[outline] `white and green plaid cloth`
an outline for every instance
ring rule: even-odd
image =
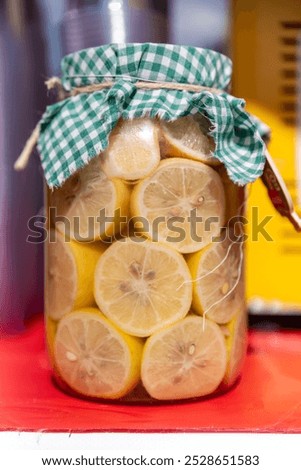
[[[139,81],[188,83],[226,90],[231,79],[232,65],[230,59],[214,51],[186,46],[168,45],[148,43],[144,44],[114,44],[83,50],[66,56],[62,61],[62,82],[67,92],[73,88],[113,80],[113,86],[93,93],[82,93],[64,100],[48,107],[40,122],[40,134],[38,145],[46,180],[50,188],[61,186],[65,180],[107,147],[110,133],[120,118],[129,119],[146,116],[155,117],[166,120],[174,120],[180,117],[197,113],[205,115],[212,122],[211,132],[216,144],[214,156],[224,163],[232,180],[238,184],[243,185],[256,179],[262,174],[265,160],[265,146],[260,135],[260,126],[244,109],[245,104],[244,100],[236,98],[225,92],[215,94],[209,91],[194,92],[168,89],[137,89],[134,82]]]

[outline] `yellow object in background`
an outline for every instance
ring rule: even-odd
[[[297,130],[297,118],[298,68],[297,59],[300,55],[298,50],[301,34],[301,0],[232,0],[232,42],[231,47],[234,66],[233,87],[232,94],[246,98],[248,111],[258,117],[272,129],[272,137],[269,150],[290,191],[297,211],[300,216],[301,188],[301,145]],[[247,293],[250,304],[254,309],[277,310],[301,310],[300,270],[301,266],[301,234],[296,233],[288,221],[277,213],[269,199],[262,182],[259,180],[249,187],[250,193],[248,204],[248,218],[252,219],[252,208],[258,207],[258,217],[260,221],[266,216],[273,215],[272,219],[265,227],[274,241],[267,241],[259,234],[258,241],[249,239],[247,246]],[[256,222],[253,218],[248,225],[249,237]]]
[[[277,213],[267,195],[267,191],[262,182],[259,180],[249,188],[248,210],[247,215],[249,220],[248,229],[249,239],[247,245],[247,292],[249,300],[260,299],[267,302],[267,307],[291,309],[301,308],[300,272],[301,268],[301,234],[296,232],[288,220]],[[257,116],[270,126],[272,133],[272,139],[269,146],[269,150],[278,168],[285,180],[292,197],[296,208],[298,211],[298,186],[296,176],[296,131],[293,126],[285,125],[276,113],[254,103],[248,102],[247,107],[248,111]],[[273,216],[264,228],[274,241],[269,241],[259,234],[258,241],[254,240],[254,231],[252,236],[252,223],[254,229],[254,210],[257,206],[259,223],[266,216]]]

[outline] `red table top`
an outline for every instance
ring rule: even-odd
[[[51,378],[51,372],[44,345],[43,320],[39,318],[33,321],[25,331],[17,336],[0,339],[0,430],[85,432],[86,431],[102,432],[115,431],[144,432],[161,431],[252,432],[301,432],[301,332],[274,332],[252,331],[249,337],[249,349],[242,379],[235,387],[226,394],[202,401],[179,404],[151,405],[138,405],[112,404],[91,402],[68,396],[53,385]]]

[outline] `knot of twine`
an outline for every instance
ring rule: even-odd
[[[92,93],[96,91],[100,91],[107,88],[111,88],[115,83],[113,80],[81,87],[75,87],[69,92],[65,90],[59,77],[50,77],[45,83],[47,90],[56,89],[59,102],[67,98],[75,96],[82,93]],[[223,90],[199,85],[170,82],[150,82],[138,81],[134,83],[137,88],[152,89],[165,89],[185,91],[196,92],[205,91],[209,91],[215,94],[223,93]],[[25,169],[28,164],[31,155],[38,142],[40,131],[40,125],[39,122],[26,142],[24,148],[14,165],[14,169],[19,171]]]

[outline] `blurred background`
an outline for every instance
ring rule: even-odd
[[[301,203],[301,119],[300,102],[301,0],[179,0],[0,0],[0,244],[0,332],[14,332],[22,329],[26,318],[43,310],[43,245],[26,243],[28,233],[27,222],[32,215],[43,214],[43,181],[37,155],[33,156],[25,173],[14,173],[13,165],[27,138],[52,98],[46,92],[44,81],[51,76],[60,74],[60,60],[63,55],[84,48],[114,42],[165,42],[211,48],[231,56],[234,62],[232,93],[246,98],[248,109],[272,127],[273,138],[270,150],[286,180],[298,209]],[[301,238],[280,216],[275,215],[268,229],[277,244],[260,240],[248,244],[248,294],[252,316],[262,323],[268,321],[264,315],[272,314],[288,324],[300,325],[301,293],[299,282],[301,259]],[[260,217],[275,213],[259,180],[252,187],[248,207],[260,206]]]

